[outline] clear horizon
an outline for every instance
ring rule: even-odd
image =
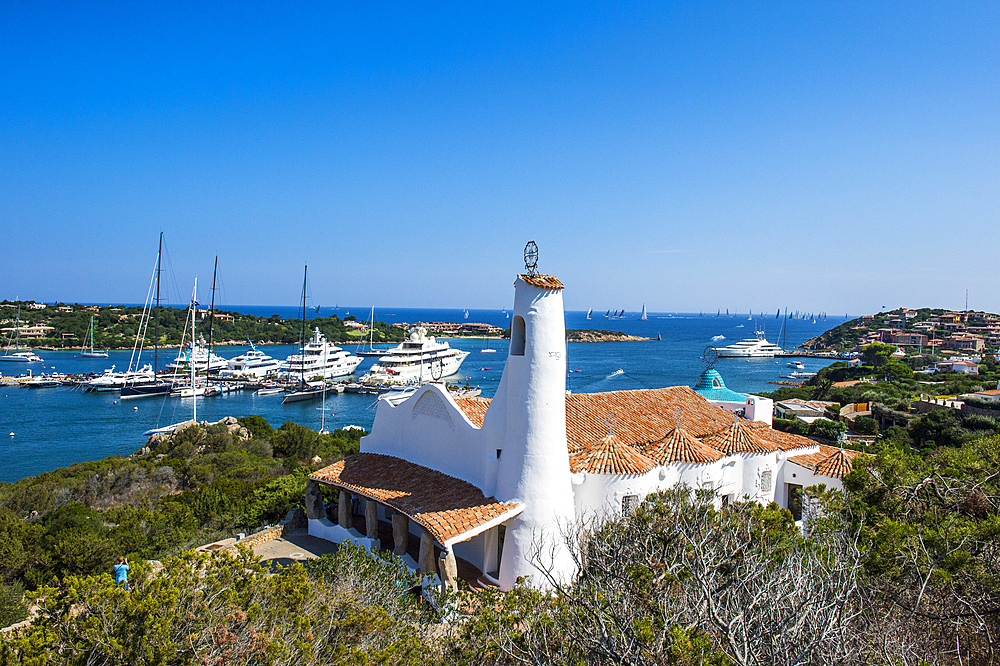
[[[229,303],[297,303],[307,263],[313,303],[404,302],[398,307],[499,309],[510,304],[525,242],[539,243],[541,272],[556,274],[566,284],[565,307],[690,312],[710,307],[870,313],[900,307],[965,308],[1000,312],[1000,294],[990,286],[1000,272],[1000,113],[1000,6],[995,3],[652,3],[442,4],[399,7],[247,3],[137,5],[40,3],[11,4],[1,27],[0,211],[7,240],[0,253],[5,268],[0,297],[73,302],[143,301],[160,231],[164,231],[167,299],[184,304],[196,276],[203,295],[218,254],[221,298]]]

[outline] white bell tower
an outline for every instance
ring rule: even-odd
[[[574,574],[572,561],[561,539],[560,529],[575,519],[575,514],[567,448],[565,400],[566,354],[564,312],[561,283],[555,276],[535,274],[537,249],[532,241],[525,250],[526,272],[515,280],[515,298],[511,321],[510,350],[499,387],[484,422],[488,440],[497,454],[496,498],[502,501],[519,501],[526,507],[507,527],[500,568],[501,589],[510,589],[520,576],[529,575],[534,585],[545,586],[544,577],[528,560],[538,543],[544,543],[543,558],[561,580]]]

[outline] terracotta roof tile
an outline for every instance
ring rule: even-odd
[[[679,422],[683,430],[708,450],[703,452],[706,457],[725,452],[705,437],[717,434],[722,440],[735,421],[733,414],[710,403],[688,386],[666,388],[571,394],[566,396],[567,443],[569,452],[579,452],[595,445],[606,435],[610,418],[614,420],[614,435],[619,442],[655,460],[667,452],[652,447],[665,439]],[[746,447],[748,451],[791,450],[815,446],[815,442],[804,437],[771,429],[766,423],[738,419],[740,429],[738,445]],[[471,421],[481,427],[490,400],[484,398],[456,399],[457,404]]]
[[[660,439],[679,422],[696,439],[723,429],[732,422],[733,417],[731,413],[712,404],[687,386],[674,387],[593,393],[577,393],[566,396],[567,435],[570,448],[577,448],[596,441],[607,432],[609,419],[613,418],[615,435],[624,443],[640,450],[650,443]]]
[[[559,290],[564,289],[564,286],[556,276],[539,274],[531,275],[522,275],[517,276],[525,282],[534,286],[552,290]]]
[[[823,445],[819,445],[819,450],[814,453],[788,457],[788,461],[795,463],[812,471],[817,474],[833,478],[842,478],[852,470],[854,458],[867,454],[857,451]]]
[[[427,529],[439,544],[443,545],[461,535],[517,509],[520,504],[500,502],[493,497],[485,498],[480,490],[469,483],[442,473],[392,456],[370,453],[358,453],[311,474],[309,479],[343,488],[390,507],[395,511],[404,514]]]
[[[722,458],[724,454],[699,441],[684,429],[678,427],[672,429],[661,439],[646,446],[642,453],[664,465],[677,462],[688,463],[707,463],[716,461]]]
[[[761,422],[752,422],[751,424],[755,429],[755,433],[758,438],[775,445],[778,450],[787,451],[802,448],[811,448],[816,445],[816,442],[806,437],[774,429]]]
[[[727,428],[702,438],[705,444],[727,455],[750,452],[763,453],[777,450],[779,446],[762,436],[763,428],[748,425],[748,420],[736,418]]]
[[[642,475],[657,467],[658,463],[622,442],[614,434],[610,434],[591,445],[575,449],[569,453],[570,468],[573,473],[584,471],[599,474]]]
[[[454,398],[455,402],[471,422],[476,426],[481,428],[483,424],[486,411],[490,403],[490,399],[479,397],[469,397],[467,398]]]

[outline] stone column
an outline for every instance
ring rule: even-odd
[[[458,591],[458,581],[457,562],[453,552],[450,549],[442,551],[438,559],[438,568],[441,581],[441,590],[444,594],[447,590]]]
[[[339,525],[345,529],[350,529],[353,527],[353,523],[351,509],[351,495],[345,490],[340,488],[339,499],[339,504],[338,521]]]
[[[434,541],[432,536],[428,531],[424,530],[421,535],[418,564],[418,573],[423,574],[433,573],[435,571],[434,550]]]
[[[406,555],[408,545],[409,529],[409,521],[408,517],[400,513],[393,513],[392,518],[392,525],[394,545],[393,552],[396,555],[401,557]]]
[[[366,499],[365,504],[366,534],[367,537],[376,541],[376,548],[378,548],[379,542],[379,526],[377,509],[378,505],[374,500]]]
[[[305,496],[305,509],[306,517],[310,519],[317,519],[325,516],[322,495],[320,485],[311,479],[307,484]]]

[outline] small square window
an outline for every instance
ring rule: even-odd
[[[627,515],[633,512],[639,503],[639,495],[625,495],[622,499],[622,514]]]
[[[502,453],[502,449],[496,449],[496,460],[500,460],[501,458]]]

